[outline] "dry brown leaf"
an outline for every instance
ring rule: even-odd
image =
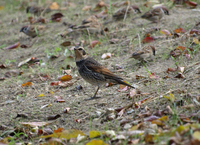
[[[57,115],[51,115],[47,117],[47,120],[55,120],[61,117],[61,115],[59,114],[55,114]]]
[[[20,124],[24,125],[22,126],[33,127],[40,127],[45,126],[53,122],[20,122]]]
[[[58,10],[59,8],[59,4],[58,6],[57,2],[54,2],[48,7],[53,10]]]
[[[20,46],[20,42],[18,42],[5,48],[2,48],[6,50],[13,49],[14,49]]]
[[[84,11],[88,11],[91,10],[91,6],[85,6],[81,9]]]

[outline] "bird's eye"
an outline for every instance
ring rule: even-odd
[[[80,50],[84,50],[81,48],[77,49]]]

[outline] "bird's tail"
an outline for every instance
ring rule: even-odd
[[[132,86],[124,81],[120,80],[116,80],[117,83],[128,86],[135,89],[136,88]]]

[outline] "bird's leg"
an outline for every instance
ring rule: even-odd
[[[99,89],[99,85],[94,95],[93,96],[93,97],[86,99],[84,100],[86,101],[88,100],[97,99],[101,97],[96,97],[96,95]]]

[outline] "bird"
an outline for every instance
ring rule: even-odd
[[[145,59],[153,56],[152,55],[156,56],[155,55],[155,47],[150,45],[144,47],[140,50],[137,50],[131,55],[131,59],[132,58],[136,59],[142,62],[147,62]]]
[[[40,25],[36,25],[38,26],[32,25],[25,25],[27,26],[23,26],[20,30],[20,32],[22,32],[27,35],[33,38],[35,38],[38,34],[38,32],[46,28],[44,27],[46,26]]]
[[[163,6],[159,6],[154,8],[153,9],[148,11],[141,16],[142,17],[137,17],[132,20],[134,20],[138,18],[142,18],[153,22],[154,23],[158,23],[163,16],[165,15],[169,15],[169,12],[167,8]]]
[[[73,29],[80,30],[87,30],[88,32],[93,34],[100,33],[100,34],[103,33],[103,27],[102,25],[95,16],[92,16],[82,21],[82,24],[77,26],[73,27]]]
[[[89,23],[90,23],[97,20],[97,17],[94,15],[92,15],[82,21],[82,25]]]
[[[35,6],[28,6],[26,9],[26,13],[31,13],[35,15],[36,16],[40,16],[42,12],[43,14],[51,12],[51,9],[50,8],[46,8]]]
[[[134,5],[131,5],[127,10],[127,7],[123,7],[119,9],[113,14],[111,19],[110,19],[105,22],[104,23],[105,26],[107,24],[114,21],[118,21],[124,19],[126,12],[128,17],[129,16],[131,11],[134,13],[141,13],[140,9],[138,9],[140,8]]]
[[[99,63],[94,59],[91,57],[89,57],[83,47],[79,46],[75,46],[74,48],[75,56],[75,60],[77,68],[80,75],[84,80],[91,84],[98,87],[92,98],[86,99],[87,100],[91,100],[97,98],[96,96],[99,89],[102,85],[107,83],[110,82],[118,84],[120,84],[128,86],[132,88],[135,88],[122,80],[124,79],[116,75]]]

